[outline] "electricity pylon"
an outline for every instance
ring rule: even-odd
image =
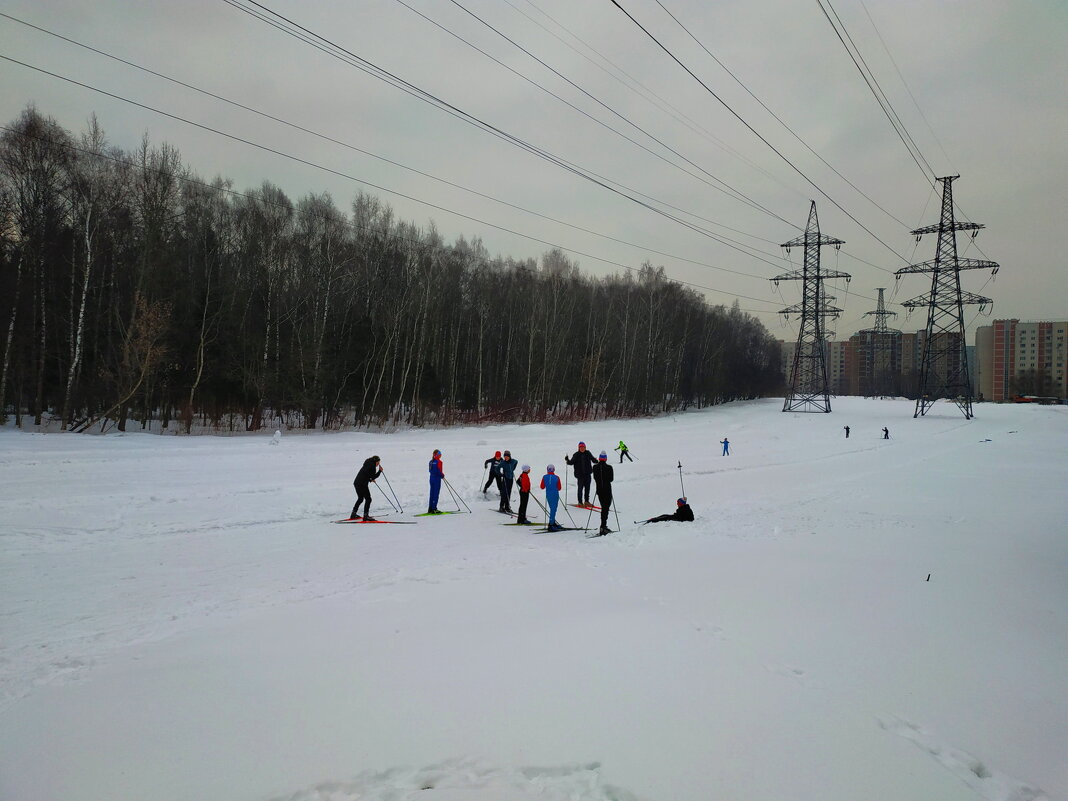
[[[859,331],[857,335],[864,335],[866,353],[864,355],[867,380],[865,387],[865,397],[884,397],[890,393],[891,376],[899,371],[899,366],[895,370],[895,362],[899,365],[900,331],[887,326],[887,317],[897,316],[896,312],[886,310],[884,302],[884,288],[878,288],[877,310],[866,312],[863,317],[871,316],[875,317],[874,327]]]
[[[925,234],[938,232],[935,259],[896,270],[896,276],[912,273],[932,273],[931,292],[902,303],[908,309],[927,307],[928,317],[921,359],[919,393],[913,417],[923,416],[938,398],[950,399],[961,409],[967,420],[972,418],[973,392],[968,368],[963,311],[963,304],[978,304],[981,310],[993,303],[991,299],[961,290],[960,275],[961,270],[989,268],[996,274],[999,264],[985,260],[961,258],[957,254],[956,231],[969,230],[974,238],[983,225],[975,223],[955,221],[951,182],[960,176],[938,177],[943,185],[941,216],[938,223],[911,231],[918,241]]]
[[[797,344],[795,349],[788,392],[782,411],[822,412],[829,413],[831,409],[826,354],[827,349],[824,317],[836,318],[843,310],[827,304],[835,298],[824,295],[823,280],[834,278],[851,279],[849,274],[836,271],[820,271],[820,246],[833,245],[839,250],[843,240],[820,234],[815,201],[812,201],[805,234],[781,245],[789,251],[791,247],[804,246],[804,260],[802,269],[782,274],[772,279],[776,286],[780,280],[802,280],[802,302],[781,310],[783,315],[801,314]]]

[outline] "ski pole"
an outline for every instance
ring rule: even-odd
[[[386,493],[374,482],[370,482],[379,489],[379,491],[387,502],[393,509],[394,511],[399,513],[400,511],[394,503]]]
[[[613,505],[613,510],[617,523],[617,531],[621,529],[621,525],[619,521],[618,510],[618,506]]]
[[[577,525],[574,520],[569,510],[569,506],[565,503],[563,507],[573,527],[574,525],[577,529]]]
[[[546,525],[548,525],[550,518],[550,516],[547,509],[532,491],[530,494],[530,496],[535,502],[539,507],[545,516],[546,520]]]
[[[484,494],[486,485],[485,481],[486,477],[486,473],[488,469],[488,465],[484,465],[484,472],[481,483],[478,485],[483,488],[482,491]]]
[[[388,487],[393,496],[393,498],[400,513],[403,513],[403,507],[389,481],[388,477],[382,470],[382,477],[385,478]]]
[[[471,512],[470,507],[458,495],[449,481],[443,477],[442,479],[456,503],[458,507],[458,511],[462,511],[460,507],[461,502],[469,514]]]
[[[588,516],[586,528],[589,529],[590,523],[592,519],[593,506],[594,505],[590,504],[590,508]]]

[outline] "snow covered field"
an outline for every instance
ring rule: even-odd
[[[832,415],[782,415],[780,399],[742,403],[655,420],[368,434],[303,435],[183,438],[133,434],[98,437],[0,432],[0,797],[6,801],[334,801],[424,799],[428,801],[918,801],[1068,799],[1068,408],[978,405],[972,422],[944,402],[914,421],[911,402],[837,398]],[[507,447],[539,477],[582,440],[609,451],[622,437],[639,461],[615,466],[621,532],[593,540],[578,531],[536,535],[506,522],[479,493],[484,459]],[[355,469],[377,453],[413,525],[332,525],[352,508]],[[434,447],[442,449],[447,477],[475,511],[471,514],[415,519],[426,507],[426,464]],[[674,510],[681,460],[696,523],[635,526],[630,521]],[[732,456],[719,456],[722,437],[732,440]]]

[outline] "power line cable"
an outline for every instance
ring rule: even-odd
[[[789,224],[785,219],[771,211],[739,190],[712,174],[672,147],[608,105],[484,19],[468,9],[457,0],[449,0],[452,4],[551,72],[572,87],[630,126],[731,192],[730,196],[785,223]],[[682,169],[678,165],[593,117],[567,101],[509,67],[476,46],[412,8],[403,0],[395,1],[421,16],[510,71],[526,80],[606,128],[623,137],[657,158],[677,168]],[[688,170],[682,170],[693,176]]]
[[[841,211],[863,230],[898,258],[905,262],[904,257],[866,226],[815,183],[777,148],[762,135],[680,60],[645,27],[620,5],[619,0],[609,0],[670,57],[695,80],[714,98],[752,133],[785,162],[812,187]]]
[[[67,37],[0,12],[0,16],[159,78],[302,132],[460,190],[534,216],[615,242],[670,258],[713,269],[762,280],[766,277],[718,266],[669,253],[618,238],[534,211],[412,167],[340,140],[177,79]],[[747,248],[775,259],[778,255],[757,249],[731,238],[701,229],[704,233],[727,246],[765,262],[776,268],[780,265],[764,260],[743,248]]]
[[[837,13],[827,0],[827,5],[834,14],[835,20],[833,20],[824,5],[825,0],[815,0],[841,43],[896,133],[923,174],[926,180],[933,184],[936,175],[896,113],[874,75],[870,70]]]
[[[402,193],[287,153],[152,107],[6,56],[0,53],[0,59],[28,68],[166,117],[284,158],[379,190],[479,224],[487,226],[550,247],[634,272],[640,272],[640,269],[523,233]],[[690,286],[762,303],[772,303],[772,301],[682,281],[670,279]],[[4,130],[14,130],[4,126]]]
[[[907,225],[857,186],[815,150],[798,134],[757,96],[749,88],[735,73],[706,47],[660,0],[656,0],[657,4],[673,19],[686,34],[750,96],[789,133],[815,157],[869,202],[904,228],[908,229]]]
[[[444,111],[455,117],[554,164],[569,172],[678,222],[678,219],[615,188],[619,187],[638,196],[647,198],[668,208],[677,208],[564,159],[501,129],[420,88],[300,25],[252,0],[243,0],[255,8],[244,7],[238,0],[221,0],[225,3],[313,47]],[[691,212],[682,212],[715,225],[723,225],[700,217]],[[270,15],[284,21],[285,25],[273,19]]]
[[[953,173],[951,160],[942,143],[928,120],[900,69],[867,6],[864,0],[859,1],[894,69],[925,125],[932,136]]]
[[[672,118],[682,125],[785,189],[807,199],[803,194],[728,145],[674,105],[644,84],[530,0],[524,0],[529,5],[589,51],[596,54],[602,61],[611,66],[610,70],[518,7],[510,0],[503,0],[519,14],[624,87]]]

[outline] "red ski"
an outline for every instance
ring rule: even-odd
[[[377,519],[371,520],[365,520],[361,518],[352,518],[348,519],[338,520],[333,521],[334,523],[347,524],[415,524],[415,521],[394,521]]]

